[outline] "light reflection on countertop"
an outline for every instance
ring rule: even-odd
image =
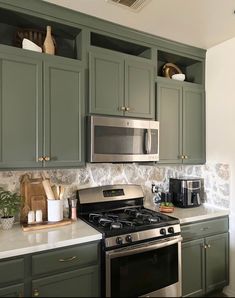
[[[80,219],[78,221],[66,226],[55,228],[26,232],[24,232],[19,224],[14,225],[14,227],[10,230],[0,230],[0,259],[27,254],[33,253],[46,250],[68,246],[78,244],[99,240],[102,238],[102,234],[90,226]]]

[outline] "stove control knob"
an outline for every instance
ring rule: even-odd
[[[117,237],[116,239],[116,243],[119,245],[122,245],[123,243],[123,239],[121,237]]]
[[[174,227],[170,227],[169,226],[168,231],[170,234],[174,234]]]
[[[160,228],[160,234],[165,236],[166,234],[166,229],[162,228],[161,230]]]
[[[132,242],[132,236],[131,235],[127,235],[126,237],[126,241],[130,243]]]

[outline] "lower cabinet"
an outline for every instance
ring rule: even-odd
[[[41,252],[14,258],[0,260],[0,297],[100,297],[100,246],[99,241],[92,242]]]
[[[35,280],[32,283],[32,296],[35,297],[95,297],[99,296],[99,282],[98,278],[99,274],[98,269],[99,271],[98,265],[72,271],[51,276]]]
[[[24,284],[16,284],[18,285],[13,285],[8,287],[2,288],[0,288],[0,297],[24,297]]]
[[[195,297],[202,296],[217,289],[221,289],[228,284],[229,274],[228,258],[229,250],[228,218],[223,219],[201,222],[197,224],[182,226],[182,236],[186,238],[183,242],[182,247],[182,289],[183,297]],[[216,231],[218,226],[220,226],[219,230],[224,230],[224,233],[217,233]],[[191,238],[192,240],[187,239],[187,238]],[[201,231],[201,237],[199,236]],[[191,237],[190,235],[191,230]]]

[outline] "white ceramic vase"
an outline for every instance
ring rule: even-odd
[[[5,217],[0,217],[0,220],[2,227],[3,230],[8,230],[12,228],[14,223],[14,217],[10,217],[4,218]]]

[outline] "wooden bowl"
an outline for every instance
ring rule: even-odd
[[[160,206],[159,209],[160,212],[166,213],[170,213],[174,212],[174,207]]]

